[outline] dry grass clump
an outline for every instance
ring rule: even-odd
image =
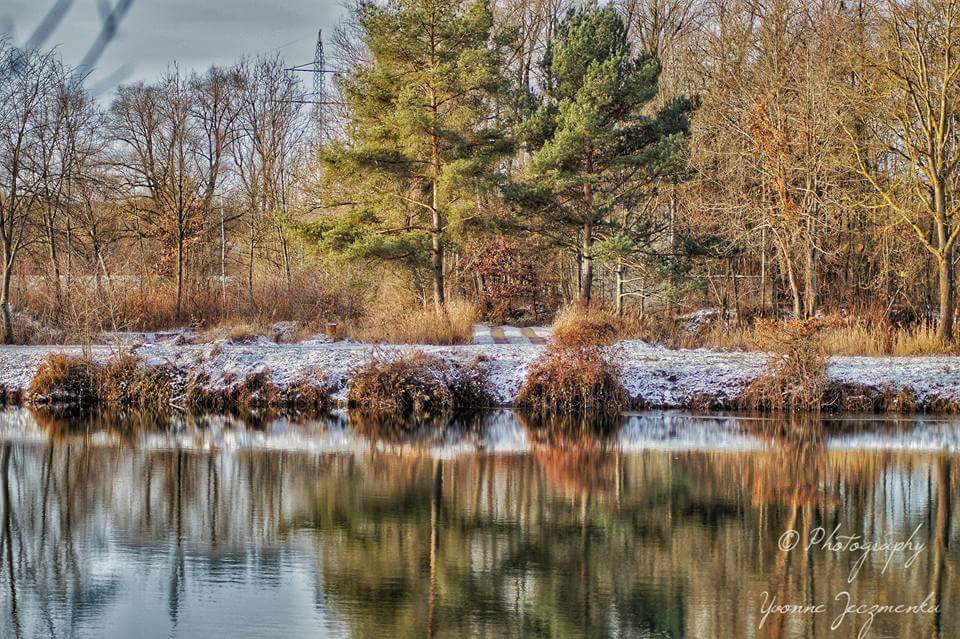
[[[620,368],[609,351],[602,346],[588,345],[568,348],[552,344],[531,366],[516,398],[515,406],[545,414],[612,414],[629,407],[629,397],[619,380]]]
[[[351,379],[348,400],[351,406],[365,409],[398,413],[404,415],[429,415],[457,409],[474,408],[490,404],[490,400],[485,371],[480,361],[464,364],[447,360],[420,352],[392,357],[378,357],[366,363],[357,370]]]
[[[587,306],[575,303],[567,306],[560,310],[555,319],[552,331],[552,338],[554,343],[562,347],[574,347],[582,345],[609,345],[619,340],[623,332],[623,320],[615,314],[596,306]]]
[[[620,368],[609,347],[631,333],[629,324],[615,314],[598,307],[573,304],[561,309],[554,323],[552,337],[549,347],[532,365],[514,403],[519,407],[543,414],[574,416],[615,414],[629,406],[629,397],[619,380]]]
[[[88,406],[98,401],[98,380],[99,364],[88,357],[51,354],[40,366],[29,385],[27,395],[33,403],[74,403]]]
[[[265,334],[260,330],[255,327],[247,324],[236,324],[229,327],[225,333],[225,338],[228,342],[235,343],[248,343],[256,341]]]
[[[823,408],[830,384],[827,374],[828,362],[821,335],[827,324],[820,320],[799,320],[790,322],[765,322],[764,333],[767,341],[764,346],[775,353],[768,364],[769,370],[748,385],[741,394],[740,403],[746,409],[818,409]]]
[[[97,366],[97,391],[99,403],[107,405],[128,408],[145,408],[153,406],[166,406],[170,404],[172,393],[172,385],[170,375],[161,368],[144,366],[139,359],[131,355],[125,355]]]
[[[357,324],[345,326],[345,334],[354,340],[376,343],[405,344],[427,344],[442,345],[467,344],[472,342],[472,333],[477,314],[475,307],[469,303],[461,301],[453,301],[447,303],[443,311],[439,312],[432,308],[415,310],[402,309],[390,304],[376,307]]]
[[[128,354],[102,364],[88,357],[52,354],[41,365],[30,384],[27,393],[32,403],[49,405],[66,404],[83,406],[100,405],[122,408],[142,408],[168,405],[172,394],[172,387],[169,375],[163,370],[144,366],[137,358]]]

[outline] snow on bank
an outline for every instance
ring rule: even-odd
[[[324,375],[336,399],[344,398],[352,371],[370,359],[420,351],[437,356],[467,362],[479,357],[485,361],[491,388],[498,405],[510,406],[532,362],[545,347],[533,344],[438,346],[373,345],[349,342],[326,343],[320,340],[294,344],[276,344],[263,339],[254,342],[184,345],[168,342],[146,343],[132,350],[149,365],[166,367],[184,376],[204,372],[212,387],[225,387],[256,374],[264,374],[279,387]],[[618,347],[624,387],[636,401],[655,407],[684,407],[701,397],[729,400],[765,369],[767,357],[764,353],[728,352],[704,349],[674,350],[629,340]],[[960,401],[960,357],[847,357],[832,357],[829,373],[833,380],[880,389],[911,390],[921,401],[935,398]],[[80,347],[0,347],[0,385],[9,390],[25,389],[42,361],[51,353],[82,354]],[[94,346],[89,352],[103,360],[120,351],[106,346]]]

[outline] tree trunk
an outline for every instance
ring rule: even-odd
[[[624,283],[625,267],[622,258],[618,258],[615,274],[616,276],[616,312],[618,316],[622,315],[624,306],[625,288]]]
[[[56,242],[54,223],[52,216],[47,216],[46,222],[48,253],[53,280],[53,289],[56,306],[55,312],[59,314],[62,310],[62,297],[61,276],[58,250]]]
[[[2,312],[2,343],[11,345],[14,341],[14,333],[13,320],[10,305],[10,293],[12,274],[12,266],[9,260],[5,260],[3,269],[2,278],[0,281],[0,312]]]
[[[941,341],[953,341],[954,309],[954,277],[952,259],[952,251],[945,254],[941,253],[938,259],[939,299],[939,317],[937,335]]]
[[[66,222],[66,280],[65,284],[67,300],[69,304],[72,288],[73,254],[73,236],[72,219],[68,215]]]
[[[817,307],[817,276],[816,253],[811,241],[807,246],[804,277],[804,316],[807,318],[812,318],[816,315]]]
[[[584,225],[581,252],[580,277],[580,290],[579,301],[583,304],[590,304],[592,294],[593,272],[592,247],[593,241],[593,225],[592,221],[587,221]]]
[[[437,313],[444,311],[445,306],[444,266],[443,228],[443,216],[439,209],[438,192],[438,182],[441,174],[440,135],[437,125],[439,102],[432,86],[430,92],[430,102],[428,110],[432,117],[431,144],[431,202],[430,207],[432,215],[431,226],[431,266],[433,274],[434,302]],[[435,64],[433,48],[431,54],[431,67]],[[435,48],[435,42],[431,41],[431,46]]]
[[[184,263],[184,233],[181,227],[177,234],[177,273],[175,319],[178,323],[181,319],[182,307],[183,277]]]
[[[760,317],[766,317],[767,308],[766,291],[767,287],[766,285],[767,275],[766,258],[767,254],[766,243],[766,229],[761,229],[761,252],[760,275]]]
[[[226,313],[226,247],[225,224],[225,219],[223,206],[221,202],[220,211],[220,279],[221,309],[220,313],[222,321]]]
[[[255,253],[255,226],[254,221],[251,217],[249,228],[250,228],[249,239],[249,257],[247,277],[248,300],[249,306],[252,311],[256,311],[256,306],[253,283]]]
[[[784,272],[791,295],[793,318],[800,319],[802,312],[802,301],[793,262],[789,255],[787,254],[786,249],[782,244],[779,253]]]
[[[292,275],[290,263],[289,247],[289,243],[282,226],[279,222],[276,226],[277,234],[281,250],[282,266],[286,280],[288,285],[292,283]]]
[[[441,233],[443,220],[441,215],[437,209],[433,208],[431,235],[431,265],[433,274],[434,294],[434,301],[437,312],[443,311],[445,303],[444,267],[443,262],[444,251]]]
[[[591,183],[584,183],[583,188],[583,200],[587,211],[587,215],[582,232],[581,257],[579,277],[580,283],[580,294],[579,299],[582,304],[589,304],[591,300],[593,277],[592,246],[593,242],[593,230],[594,222],[592,216],[592,187]],[[587,170],[592,172],[592,161],[588,160]]]

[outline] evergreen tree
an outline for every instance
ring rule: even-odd
[[[361,4],[356,17],[368,59],[339,82],[347,109],[347,140],[334,143],[323,153],[329,216],[309,229],[327,248],[359,257],[401,260],[414,267],[429,266],[432,273],[434,301],[438,310],[444,306],[444,252],[448,237],[466,211],[475,212],[481,187],[490,185],[505,141],[491,125],[494,99],[501,87],[500,43],[492,36],[493,17],[489,6],[482,0],[389,0],[383,4]]]
[[[632,53],[625,24],[613,6],[592,6],[570,11],[547,48],[542,64],[545,78],[544,97],[526,124],[526,141],[533,154],[527,168],[528,180],[513,192],[525,208],[538,207],[546,219],[541,222],[545,228],[561,230],[580,256],[580,301],[590,302],[597,237],[600,233],[620,253],[632,240],[629,229],[649,229],[651,225],[630,214],[630,209],[649,194],[656,181],[680,174],[684,165],[684,146],[688,135],[690,99],[671,100],[655,116],[645,115],[644,110],[656,95],[660,65],[653,55]]]

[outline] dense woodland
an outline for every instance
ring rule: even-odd
[[[0,303],[5,341],[25,340],[39,325],[85,335],[98,330],[211,324],[239,319],[343,321],[466,300],[493,321],[547,321],[557,306],[578,299],[634,316],[683,313],[703,306],[722,310],[724,317],[846,315],[935,325],[941,340],[954,339],[960,167],[960,1],[848,2],[832,0],[624,0],[602,5],[548,0],[391,0],[357,4],[327,44],[331,51],[319,95],[310,77],[277,57],[253,58],[195,73],[172,65],[160,79],[120,86],[112,96],[93,98],[85,89],[85,76],[61,62],[57,52],[0,47]]]

